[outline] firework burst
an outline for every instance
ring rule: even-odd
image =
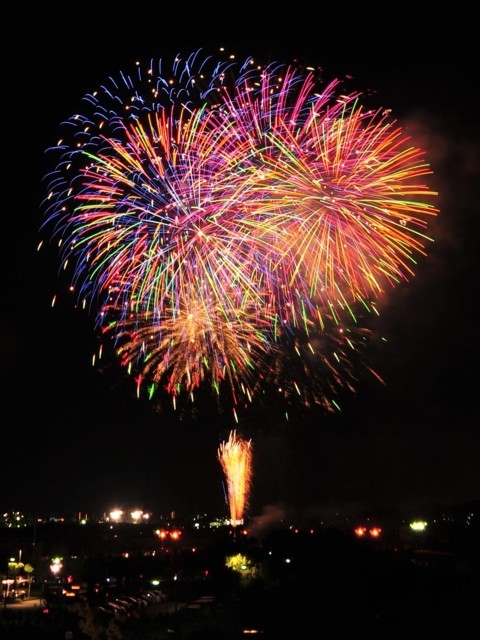
[[[221,61],[197,51],[168,65],[162,60],[136,66],[133,74],[122,73],[85,98],[85,111],[65,122],[65,136],[52,151],[58,160],[49,176],[44,227],[52,227],[52,236],[59,239],[62,265],[73,265],[72,286],[82,304],[94,310],[97,328],[112,339],[121,361],[150,396],[162,390],[175,399],[183,393],[193,400],[197,389],[210,384],[217,395],[226,384],[231,389],[233,404],[250,401],[263,381],[285,382],[287,352],[298,354],[307,377],[318,381],[304,397],[327,408],[334,407],[335,389],[353,385],[348,353],[364,338],[357,311],[376,312],[384,290],[414,276],[415,256],[426,254],[428,220],[438,212],[429,201],[436,195],[423,181],[430,172],[422,151],[413,146],[399,125],[380,111],[364,111],[358,94],[342,95],[338,79],[326,84],[310,69],[275,63],[259,66],[250,57],[240,63],[231,58]],[[314,353],[321,364],[314,377],[307,353]],[[281,391],[300,385],[293,379]]]

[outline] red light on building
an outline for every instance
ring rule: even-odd
[[[367,533],[370,537],[374,538],[378,538],[381,534],[382,530],[380,527],[371,527],[369,530],[367,527],[363,526],[359,526],[354,529],[355,536],[359,537],[363,537],[367,535]]]

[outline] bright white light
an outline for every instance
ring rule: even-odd
[[[411,530],[416,531],[423,531],[425,530],[427,526],[427,522],[423,521],[414,521],[409,525]]]

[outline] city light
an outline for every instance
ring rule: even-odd
[[[56,558],[52,558],[52,562],[50,566],[50,570],[54,576],[58,576],[60,572],[63,567],[62,560],[64,558],[58,557],[54,557]]]

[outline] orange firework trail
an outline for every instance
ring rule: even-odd
[[[238,436],[235,430],[230,432],[229,439],[221,444],[218,451],[218,459],[221,465],[226,478],[231,525],[237,525],[243,523],[245,511],[248,506],[249,495],[251,486],[252,466],[252,451],[251,440],[247,441]]]

